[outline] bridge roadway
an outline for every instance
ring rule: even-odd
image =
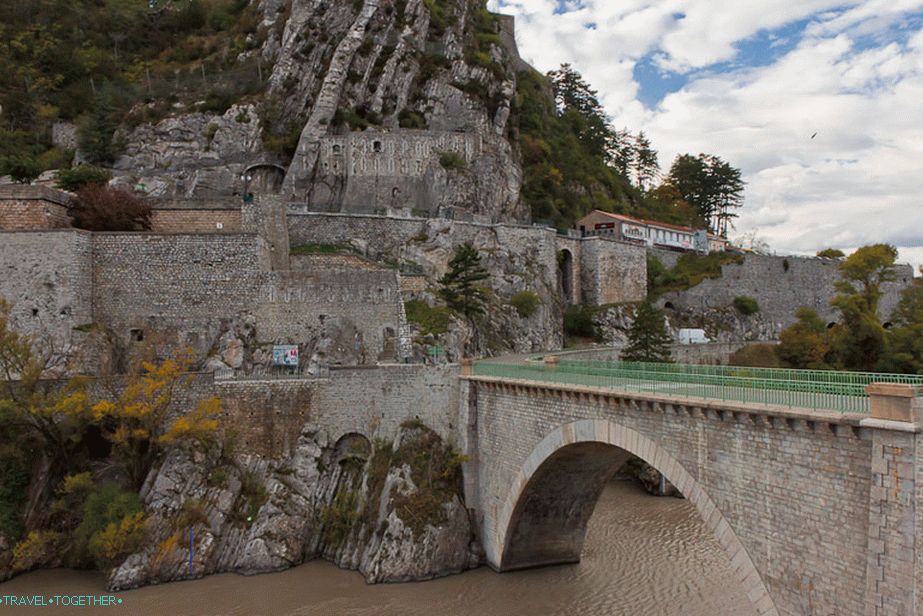
[[[728,554],[731,567],[759,615],[905,615],[923,612],[923,506],[921,419],[923,407],[913,384],[871,385],[865,403],[869,412],[817,410],[768,403],[690,396],[689,384],[658,382],[645,391],[563,380],[552,366],[544,380],[537,377],[546,368],[533,369],[525,379],[521,361],[505,374],[491,364],[464,365],[461,386],[466,501],[477,517],[488,564],[500,571],[579,561],[585,530],[602,487],[632,453],[658,469],[695,506]]]

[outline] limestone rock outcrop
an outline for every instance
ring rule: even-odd
[[[259,0],[257,13],[262,17],[260,42],[236,58],[241,67],[260,60],[261,91],[243,97],[221,114],[204,110],[216,107],[203,101],[175,102],[165,118],[122,129],[117,137],[126,147],[114,166],[118,182],[142,187],[148,194],[170,198],[229,196],[248,190],[245,171],[255,165],[271,163],[288,170],[280,189],[287,198],[326,211],[372,211],[396,208],[450,216],[456,210],[490,220],[527,220],[529,215],[519,197],[522,176],[509,127],[519,61],[509,20],[488,14],[480,0],[326,2],[322,0]],[[135,117],[164,117],[163,101],[155,101],[133,111]]]
[[[370,583],[421,580],[459,572],[478,564],[472,525],[456,484],[458,459],[434,432],[420,425],[403,426],[393,442],[377,442],[374,451],[362,437],[330,444],[325,433],[304,430],[290,455],[270,460],[249,456],[233,456],[229,450],[207,454],[174,449],[150,475],[141,493],[149,516],[147,544],[109,573],[108,588],[118,590],[222,572],[249,574],[281,570],[320,556],[345,568],[359,570]],[[416,467],[418,458],[431,461],[441,479],[433,480]],[[190,573],[190,537],[192,542],[192,564]]]

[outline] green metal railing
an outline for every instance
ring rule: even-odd
[[[473,368],[476,375],[608,388],[631,392],[658,394],[671,397],[698,398],[805,409],[861,413],[869,413],[869,403],[865,388],[871,382],[905,383],[923,387],[923,376],[869,373],[690,365],[569,360],[562,360],[555,368],[538,363],[525,364],[478,362]]]

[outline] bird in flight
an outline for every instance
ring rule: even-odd
[[[818,133],[816,132],[812,134],[810,138],[813,139],[817,136]]]

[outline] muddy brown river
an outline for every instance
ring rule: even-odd
[[[686,500],[650,497],[632,482],[614,482],[605,489],[590,524],[581,564],[499,574],[485,567],[459,575],[421,583],[369,586],[358,573],[341,570],[329,563],[317,560],[284,572],[249,577],[225,574],[115,594],[123,602],[110,607],[0,607],[0,614],[21,615],[116,614],[126,616],[378,616],[492,616],[604,616],[748,616],[754,613],[739,584],[729,571],[727,558]],[[0,585],[0,595],[106,595],[101,574],[68,570],[46,570],[27,574]]]

